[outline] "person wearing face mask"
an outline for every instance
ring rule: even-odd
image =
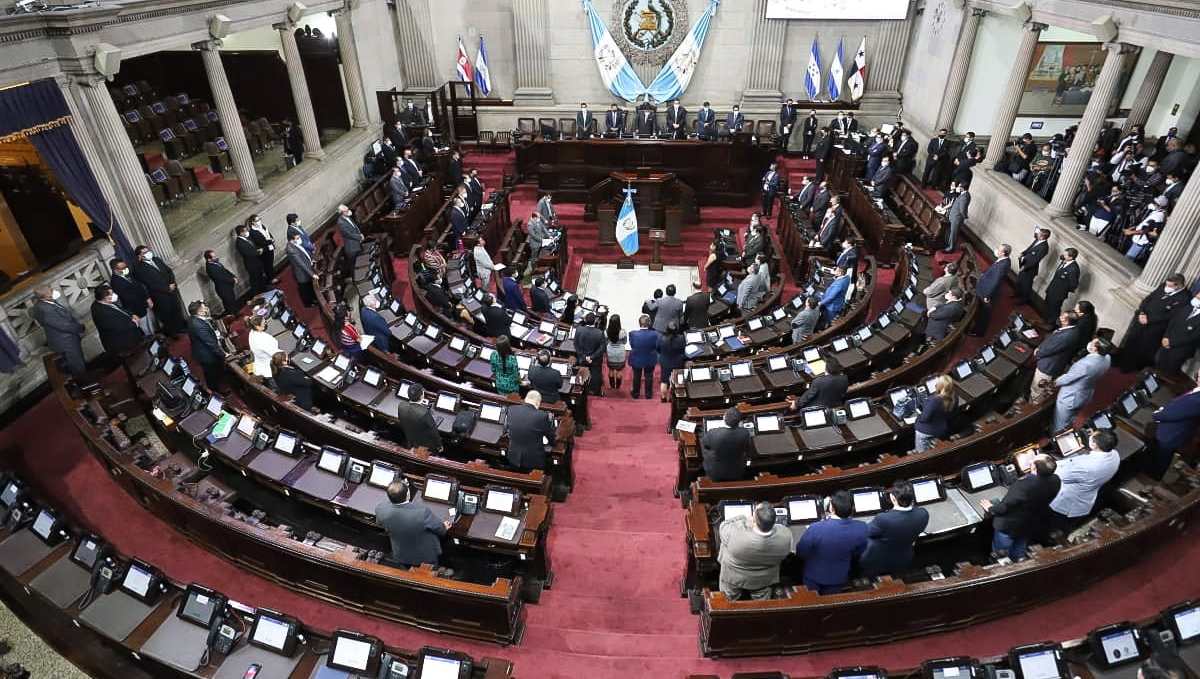
[[[148,247],[141,245],[134,250],[137,261],[132,268],[132,274],[149,292],[155,312],[166,334],[174,336],[186,332],[187,323],[183,317],[182,306],[178,296],[175,274],[169,266],[157,258]]]
[[[811,152],[815,138],[820,127],[820,122],[815,110],[810,110],[809,116],[804,120],[802,128],[802,136],[803,140],[802,153],[803,157],[807,159]]]
[[[575,119],[575,133],[576,139],[586,139],[592,137],[595,131],[595,120],[586,102],[581,102],[579,111],[576,112]]]
[[[867,159],[864,177],[869,180],[874,177],[880,166],[883,158],[888,152],[888,147],[883,134],[876,130],[874,132],[873,139],[867,150]]]
[[[1034,228],[1034,240],[1020,255],[1018,259],[1019,269],[1017,277],[1016,296],[1019,302],[1030,303],[1033,298],[1033,283],[1039,271],[1041,262],[1047,255],[1049,251],[1048,240],[1050,236],[1050,230],[1038,227]]]
[[[109,286],[101,285],[95,289],[95,300],[91,307],[91,314],[104,351],[114,358],[119,358],[137,348],[145,338],[133,315],[120,306],[117,295]]]
[[[911,174],[915,166],[915,158],[919,148],[916,141],[912,138],[910,132],[906,129],[902,129],[900,135],[899,142],[894,151],[895,161],[896,166],[895,171],[900,174]]]
[[[1164,373],[1170,375],[1178,375],[1182,373],[1182,366],[1200,347],[1200,291],[1189,300],[1188,306],[1181,305],[1172,315],[1168,323],[1155,358],[1155,366]]]
[[[949,194],[953,196],[953,200],[945,212],[949,225],[945,252],[949,253],[955,251],[957,238],[968,216],[968,211],[971,200],[971,195],[965,186],[953,182],[950,187]]]
[[[726,123],[727,134],[731,136],[741,131],[745,121],[744,116],[741,112],[739,106],[734,105],[730,113],[727,114]]]
[[[1081,274],[1080,268],[1077,262],[1078,252],[1075,248],[1067,247],[1060,257],[1060,261],[1052,276],[1045,293],[1045,318],[1057,318],[1067,297],[1078,288]]]
[[[1150,448],[1143,470],[1154,478],[1161,479],[1169,469],[1175,452],[1183,450],[1195,442],[1200,424],[1200,385],[1189,392],[1176,397],[1165,405],[1154,412],[1152,416],[1156,424],[1154,442]],[[1200,384],[1200,371],[1191,376]]]
[[[715,141],[717,138],[717,126],[715,113],[710,107],[710,103],[706,100],[697,114],[697,134],[699,139],[703,141]]]
[[[247,224],[249,228],[249,236],[258,250],[266,280],[270,282],[274,270],[275,252],[275,244],[271,234],[258,215],[254,214],[249,217]]]
[[[291,239],[285,248],[286,256],[297,285],[298,292],[305,307],[311,307],[315,305],[317,300],[314,285],[315,272],[313,259],[311,254],[303,245],[303,241],[297,233]]]
[[[201,367],[206,384],[211,391],[221,393],[225,392],[225,362],[226,354],[220,340],[220,333],[211,316],[208,306],[202,301],[194,301],[189,304],[188,336],[191,344],[191,353]]]
[[[1181,195],[1184,185],[1179,174],[1174,173],[1167,174],[1163,190],[1159,197],[1167,199],[1168,206],[1173,207]]]
[[[55,288],[43,287],[35,290],[36,301],[31,310],[34,319],[44,331],[48,348],[62,357],[67,371],[76,378],[85,376],[86,368],[82,346],[82,340],[85,328],[65,305],[60,302],[61,292]]]
[[[206,250],[204,253],[206,274],[213,284],[215,292],[222,303],[222,315],[231,315],[238,309],[237,296],[235,290],[238,277],[224,265],[213,250]]]
[[[894,176],[891,158],[885,155],[881,159],[881,163],[878,169],[871,178],[871,193],[874,199],[878,201],[883,201],[889,193]]]
[[[789,98],[781,107],[779,113],[779,142],[780,148],[786,151],[790,138],[791,133],[797,117],[795,104],[793,99]]]
[[[667,110],[667,126],[673,139],[686,139],[687,111],[680,103],[678,99],[672,101],[672,107]]]
[[[251,237],[249,228],[244,224],[236,227],[235,231],[234,248],[241,259],[242,263],[248,274],[250,294],[255,295],[265,291],[270,284],[262,265],[261,250]]]
[[[1137,308],[1126,332],[1116,362],[1117,367],[1123,372],[1133,372],[1151,365],[1159,348],[1168,324],[1178,310],[1189,308],[1189,297],[1185,290],[1185,280],[1182,274],[1176,273],[1167,277],[1162,287],[1145,296]]]
[[[762,216],[770,218],[772,215],[775,199],[779,189],[781,180],[776,168],[776,163],[771,163],[768,168],[762,179]]]
[[[114,258],[109,261],[110,269],[113,273],[108,285],[116,292],[121,307],[133,315],[144,335],[154,335],[155,327],[152,308],[153,303],[146,287],[133,278],[128,264],[120,259]]]
[[[941,188],[944,181],[944,177],[949,151],[947,138],[948,130],[943,128],[938,131],[937,136],[931,139],[928,144],[926,150],[927,155],[922,180],[922,186],[929,188]]]
[[[287,230],[286,237],[289,240],[298,235],[301,237],[303,247],[311,254],[315,254],[315,246],[306,230],[303,226],[299,215],[292,213],[286,215]]]

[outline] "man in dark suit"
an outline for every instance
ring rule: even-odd
[[[447,185],[453,187],[459,186],[463,181],[463,171],[461,155],[459,149],[453,149],[448,162],[447,175]]]
[[[681,106],[679,100],[677,99],[672,102],[672,106],[667,110],[667,128],[673,139],[685,139],[687,135],[687,110]]]
[[[509,443],[506,453],[507,463],[520,470],[525,472],[546,468],[546,447],[554,445],[557,434],[549,413],[540,411],[541,397],[537,390],[530,390],[525,397],[524,403],[509,407],[507,412],[506,427]]]
[[[708,308],[711,302],[711,295],[702,289],[702,283],[698,281],[693,281],[693,293],[684,301],[684,320],[687,328],[697,330],[707,327],[710,323]]]
[[[289,120],[284,119],[283,124],[282,136],[285,154],[291,157],[296,165],[303,161],[305,149],[303,137],[300,129]]]
[[[404,108],[399,114],[398,118],[401,123],[406,126],[420,126],[426,124],[425,116],[423,110],[414,106],[413,100],[407,100]]]
[[[388,181],[389,194],[391,198],[393,212],[401,209],[407,201],[409,193],[409,187],[403,176],[403,170],[399,167],[393,167],[391,171],[391,175]]]
[[[532,286],[530,290],[530,310],[536,313],[546,314],[551,313],[551,306],[550,295],[545,286],[545,280],[541,277],[535,277],[532,282]]]
[[[993,531],[992,552],[1005,554],[1013,561],[1026,559],[1028,540],[1044,525],[1050,503],[1059,492],[1061,480],[1055,473],[1058,466],[1052,457],[1040,454],[1033,460],[1034,472],[1019,479],[1009,487],[1003,499],[995,504],[985,499],[979,503],[993,519]]]
[[[864,177],[869,180],[873,179],[881,164],[883,157],[889,153],[889,148],[882,133],[876,132],[871,143],[866,150],[867,159]]]
[[[576,139],[586,139],[591,137],[594,132],[594,128],[595,120],[586,102],[581,102],[580,108],[575,115],[575,135]]]
[[[1002,284],[1011,268],[1011,246],[1007,244],[1001,244],[993,253],[995,258],[993,262],[980,276],[976,285],[975,294],[979,302],[973,326],[970,331],[971,336],[981,336],[985,334],[989,325],[992,311]]]
[[[61,294],[58,290],[46,287],[34,290],[37,301],[33,306],[31,312],[34,319],[44,331],[48,348],[63,357],[67,371],[76,378],[82,377],[86,371],[86,367],[82,347],[82,340],[85,328],[64,305],[59,302]]]
[[[405,445],[410,448],[423,447],[433,454],[439,453],[443,447],[441,435],[430,407],[424,403],[425,388],[418,384],[409,384],[408,402],[398,402],[396,406],[396,414],[397,426],[403,435]]]
[[[768,218],[772,216],[775,198],[778,192],[780,184],[780,177],[777,171],[777,164],[772,161],[762,179],[762,216]]]
[[[316,303],[316,295],[314,287],[315,270],[311,253],[303,246],[303,242],[298,234],[290,239],[285,249],[286,256],[297,285],[298,292],[305,307],[313,307]]]
[[[468,204],[471,209],[471,214],[477,214],[482,207],[485,190],[482,180],[478,179],[478,168],[470,168],[467,172],[467,176],[464,183],[468,190]]]
[[[813,156],[816,162],[816,167],[814,175],[814,181],[820,183],[824,181],[827,160],[829,160],[833,150],[833,142],[831,130],[827,127],[822,129],[814,147]]]
[[[812,148],[814,140],[820,127],[820,123],[815,110],[811,110],[809,115],[804,121],[802,130],[803,140],[802,154],[804,158],[808,158]]]
[[[916,505],[912,484],[907,481],[897,481],[890,490],[892,509],[875,515],[868,525],[868,541],[860,559],[860,570],[863,576],[872,577],[886,574],[896,576],[909,569],[914,557],[914,542],[929,524],[929,512],[924,508]]]
[[[657,125],[656,110],[651,106],[645,105],[637,110],[636,119],[636,132],[638,136],[653,136],[657,134]]]
[[[399,566],[415,566],[423,564],[437,566],[442,552],[441,540],[452,524],[452,520],[439,521],[427,504],[412,502],[416,491],[410,486],[409,481],[401,476],[387,487],[387,498],[377,505],[374,512],[376,521],[388,534],[391,544],[390,561]]]
[[[1047,256],[1049,250],[1048,241],[1050,234],[1050,230],[1038,227],[1035,231],[1035,239],[1021,254],[1018,259],[1019,269],[1017,276],[1016,297],[1019,302],[1026,303],[1031,303],[1033,299],[1033,283],[1038,273],[1041,261]]]
[[[423,285],[424,292],[426,299],[432,308],[446,314],[450,313],[452,309],[449,297],[439,282],[431,281]]]
[[[485,293],[482,302],[482,313],[484,321],[485,334],[490,337],[497,337],[508,334],[509,328],[511,323],[510,318],[503,307],[495,303],[495,297],[489,293]]]
[[[731,111],[726,118],[726,126],[729,136],[734,135],[741,131],[744,125],[744,114],[742,114],[738,105],[734,105]]]
[[[150,249],[143,245],[136,248],[135,253],[137,260],[133,267],[133,275],[149,292],[156,314],[167,335],[178,335],[185,331],[188,323],[184,320],[178,295],[175,276],[170,267],[156,257]]]
[[[797,412],[805,408],[818,406],[825,407],[840,406],[845,400],[849,385],[849,381],[838,362],[831,358],[826,363],[826,373],[816,377],[799,397],[789,398],[791,412]]]
[[[1136,310],[1124,337],[1120,353],[1115,364],[1124,372],[1132,372],[1151,365],[1160,345],[1168,324],[1178,309],[1189,307],[1190,298],[1187,293],[1185,279],[1181,274],[1176,273],[1167,277],[1162,288],[1154,290],[1143,299]]]
[[[262,266],[268,280],[272,277],[274,269],[274,263],[275,247],[274,240],[270,232],[264,225],[259,215],[252,215],[249,220],[249,237],[260,251],[260,258],[262,262]]]
[[[194,301],[189,304],[188,334],[190,341],[192,355],[201,366],[206,384],[211,391],[225,393],[225,363],[226,353],[220,341],[219,333],[214,324],[207,304],[201,301]]]
[[[390,342],[391,336],[387,321],[379,312],[380,302],[374,294],[367,294],[362,299],[362,303],[360,307],[360,319],[362,326],[362,334],[374,337],[373,345],[382,351],[391,352]]]
[[[639,328],[629,334],[630,351],[628,357],[628,361],[633,373],[633,380],[631,392],[632,398],[637,399],[644,379],[644,398],[649,400],[652,396],[654,371],[658,363],[658,355],[657,348],[659,334],[651,328],[651,322],[649,314],[643,314],[638,318]]]
[[[315,413],[319,412],[314,406],[313,392],[314,388],[314,380],[302,370],[292,363],[284,352],[278,352],[272,359],[272,372],[276,392],[285,396],[291,396],[297,406],[307,411]]]
[[[133,315],[119,306],[117,295],[109,286],[101,285],[95,289],[95,300],[91,307],[91,314],[102,345],[105,351],[114,358],[118,358],[136,348],[145,338]]]
[[[310,236],[303,226],[300,217],[294,213],[290,213],[286,215],[286,225],[287,223],[286,236],[287,240],[291,240],[295,236],[299,235],[301,239],[303,247],[311,254],[315,254],[315,246]]]
[[[154,334],[154,325],[151,311],[152,302],[147,288],[134,278],[128,264],[119,258],[112,258],[109,263],[112,274],[109,284],[117,295],[122,308],[133,315],[145,336]]]
[[[622,134],[624,120],[618,105],[614,103],[606,114],[605,119],[605,136],[610,137],[618,137]]]
[[[857,250],[853,242],[848,237],[841,240],[841,251],[839,252],[835,261],[835,266],[851,273],[852,275],[857,272],[857,265],[858,257]]]
[[[364,236],[354,217],[350,208],[343,204],[338,207],[339,216],[336,220],[338,231],[342,239],[342,277],[350,276],[353,272],[355,260],[361,252]]]
[[[1178,396],[1154,412],[1153,417],[1156,424],[1155,438],[1144,472],[1160,480],[1169,468],[1175,451],[1184,449],[1195,441],[1200,424],[1200,385],[1189,392]],[[1200,384],[1200,372],[1193,377]]]
[[[797,119],[797,112],[794,100],[789,98],[781,107],[779,113],[779,148],[785,152],[788,147],[790,137]]]
[[[1080,268],[1077,262],[1078,252],[1075,248],[1067,247],[1060,257],[1060,261],[1052,277],[1045,294],[1046,309],[1044,318],[1057,318],[1067,297],[1078,288],[1080,277]]]
[[[843,217],[840,195],[831,197],[830,208],[826,211],[817,233],[816,242],[827,254],[832,254],[837,241],[841,234]]]
[[[706,431],[700,439],[703,469],[705,476],[712,481],[734,481],[746,478],[747,474],[746,461],[752,447],[752,436],[749,430],[740,426],[742,416],[736,407],[731,407],[724,412],[723,420],[726,427]]]
[[[975,138],[975,133],[972,131],[968,131],[961,142],[956,156],[955,160],[962,162],[971,159],[978,150],[978,147]]]
[[[958,236],[968,216],[972,197],[966,186],[960,184],[956,181],[952,181],[947,196],[950,200],[950,204],[945,210],[948,222],[947,241],[944,251],[950,253],[954,251]]]
[[[927,342],[936,342],[945,339],[951,325],[961,320],[966,314],[960,297],[961,293],[958,288],[950,288],[945,293],[945,301],[929,311],[925,333]]]
[[[402,158],[399,162],[399,166],[402,172],[402,176],[410,189],[420,185],[423,180],[423,173],[417,162],[413,157],[413,152],[411,148],[404,148],[402,152]]]
[[[396,120],[391,127],[386,128],[385,136],[387,141],[390,141],[394,149],[405,148],[408,144],[408,137],[400,120]],[[394,156],[391,164],[394,164]]]
[[[240,224],[235,230],[235,250],[241,258],[243,265],[247,272],[250,283],[250,294],[255,295],[265,291],[268,286],[268,281],[262,265],[261,252],[250,237],[248,227]]]
[[[212,283],[215,291],[222,304],[222,315],[227,316],[236,313],[238,309],[236,290],[237,276],[221,262],[215,251],[207,249],[204,253],[206,275]]]
[[[838,490],[826,503],[826,518],[810,525],[797,543],[796,554],[804,561],[803,580],[805,587],[821,594],[831,594],[839,592],[846,586],[854,562],[861,556],[867,545],[867,524],[851,518],[854,506],[851,494],[845,490]]]
[[[527,306],[524,297],[523,292],[512,271],[505,271],[500,282],[501,301],[504,307],[516,311],[527,311]]]
[[[561,401],[561,389],[563,385],[563,376],[551,366],[551,356],[548,350],[540,349],[537,353],[533,364],[528,371],[528,380],[532,389],[537,390],[544,404],[553,404]]]
[[[817,187],[811,204],[810,215],[811,225],[815,227],[823,222],[824,215],[828,208],[832,197],[830,190],[829,192],[827,181],[823,180],[813,180]]]
[[[927,155],[922,180],[922,186],[941,189],[944,179],[944,175],[949,157],[949,144],[947,140],[948,130],[944,128],[938,130],[938,135],[928,142],[926,150]]]
[[[600,328],[596,327],[597,319],[595,314],[589,312],[584,318],[584,323],[576,327],[575,344],[577,364],[588,367],[590,371],[590,377],[588,385],[589,393],[596,395],[601,395],[601,385],[602,359],[605,353],[607,342],[605,334]]]
[[[881,160],[880,166],[871,179],[871,191],[873,199],[881,201],[884,200],[890,191],[893,180],[894,171],[891,165],[891,161],[888,156],[884,156]]]
[[[803,211],[807,211],[811,209],[818,190],[817,184],[813,182],[810,176],[805,175],[801,177],[801,183],[798,192],[790,198],[791,204],[796,208]]]
[[[839,139],[845,139],[851,131],[851,124],[852,120],[847,117],[845,111],[839,111],[837,116],[832,122],[833,131]]]
[[[468,229],[470,224],[468,213],[470,209],[465,198],[460,199],[456,199],[449,212],[450,220],[451,237],[452,241],[456,243],[461,239]]]
[[[717,125],[715,112],[710,107],[710,103],[706,100],[697,114],[697,132],[699,140],[708,141],[715,141],[717,138]]]
[[[1063,373],[1072,359],[1077,342],[1077,333],[1072,312],[1063,312],[1058,319],[1058,328],[1046,338],[1035,350],[1036,367],[1031,387],[1029,400],[1034,401],[1053,393],[1054,379]]]
[[[1191,298],[1189,305],[1179,307],[1174,313],[1168,323],[1156,356],[1156,367],[1166,375],[1180,374],[1183,365],[1196,351],[1200,344],[1200,291]]]
[[[902,129],[899,139],[899,142],[894,151],[896,167],[896,172],[900,174],[910,174],[915,167],[915,158],[919,148],[917,143],[911,136],[910,132],[906,129]]]

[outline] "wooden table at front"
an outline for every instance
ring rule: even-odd
[[[556,200],[585,203],[590,188],[609,176],[610,172],[645,167],[655,172],[672,172],[694,190],[699,205],[744,206],[751,205],[759,189],[759,179],[775,155],[774,149],[745,142],[705,142],[690,140],[598,140],[535,141],[516,147],[517,167],[520,181],[536,177],[540,190],[553,192]]]

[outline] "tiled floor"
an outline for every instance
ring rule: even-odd
[[[627,330],[637,329],[637,319],[641,313],[642,304],[652,296],[654,290],[673,283],[677,289],[676,296],[682,300],[692,293],[692,281],[699,280],[696,267],[680,266],[665,266],[661,272],[650,271],[644,264],[630,270],[618,270],[616,264],[583,263],[576,293],[597,299],[609,306],[610,314],[615,313],[621,315],[622,327]]]
[[[87,675],[54,651],[39,637],[19,620],[16,615],[5,606],[0,603],[0,638],[4,639],[12,646],[12,650],[0,658],[0,665],[6,666],[13,663],[19,663],[29,670],[32,677],[39,678],[68,679],[86,679]]]

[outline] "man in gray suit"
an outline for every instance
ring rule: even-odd
[[[676,287],[671,283],[665,289],[665,295],[661,298],[648,300],[646,304],[653,313],[653,328],[661,334],[666,334],[669,323],[673,321],[682,326],[683,302],[676,297]]]
[[[288,242],[285,249],[286,256],[294,276],[301,299],[305,307],[313,307],[317,301],[313,283],[315,275],[312,256],[304,245],[300,234],[295,233]]]
[[[529,262],[529,268],[532,269],[542,250],[550,239],[551,235],[547,223],[536,209],[531,215],[527,225],[527,242],[530,253]]]
[[[739,284],[737,292],[737,307],[744,312],[749,312],[756,308],[766,292],[766,287],[759,273],[759,263],[752,263],[747,274]]]
[[[550,193],[545,193],[539,200],[536,207],[538,214],[546,225],[553,225],[557,220],[557,214],[552,202],[552,197]]]
[[[391,174],[388,185],[391,198],[393,211],[398,211],[405,203],[409,194],[409,188],[407,184],[404,180],[402,170],[398,167],[392,167]]]
[[[958,290],[960,299],[962,295],[962,284],[957,275],[958,267],[956,263],[952,262],[945,265],[943,275],[935,280],[923,290],[927,310],[932,311],[945,302],[946,293],[952,289]]]
[[[1087,343],[1087,353],[1071,365],[1068,371],[1054,379],[1055,386],[1059,387],[1056,400],[1052,432],[1057,432],[1069,426],[1078,412],[1091,400],[1096,383],[1108,370],[1111,364],[1111,344],[1103,338],[1095,338]]]
[[[754,508],[753,516],[732,518],[721,523],[718,530],[720,542],[718,561],[720,565],[719,584],[720,591],[730,600],[738,600],[745,594],[756,601],[770,598],[771,587],[779,581],[780,563],[791,551],[791,535],[789,529],[776,523],[776,515],[770,504],[761,501]]]
[[[452,524],[452,519],[439,521],[428,506],[413,501],[414,491],[407,479],[401,478],[387,486],[387,498],[375,507],[375,521],[388,533],[391,544],[391,560],[397,564],[407,566],[426,564],[437,566],[442,550],[440,539]]]
[[[480,289],[487,290],[489,286],[495,268],[495,264],[486,248],[486,240],[481,233],[472,251],[472,254],[475,265],[477,275],[480,280]]]
[[[939,206],[938,211],[943,213],[947,216],[949,223],[945,252],[953,252],[958,234],[968,215],[971,196],[966,187],[956,182],[952,182],[947,197],[952,198],[949,206],[945,208]]]
[[[82,340],[85,328],[66,307],[59,303],[61,293],[56,289],[43,287],[35,290],[37,300],[32,309],[33,318],[42,328],[45,334],[48,348],[63,357],[68,373],[77,378],[82,377],[86,370],[82,346]]]
[[[343,269],[342,276],[349,276],[353,272],[355,260],[362,250],[363,234],[353,217],[353,213],[349,207],[343,204],[338,207],[339,215],[337,219],[337,227],[343,241]]]
[[[809,295],[804,301],[804,307],[791,321],[793,343],[799,343],[812,335],[821,316],[818,297]]]

